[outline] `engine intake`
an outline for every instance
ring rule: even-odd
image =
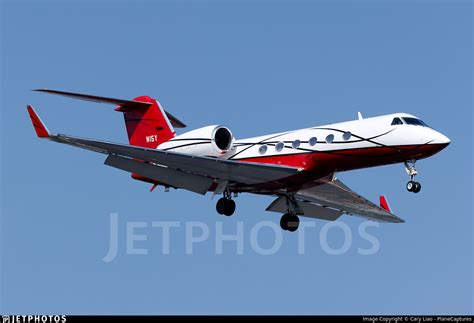
[[[223,152],[227,152],[231,147],[233,142],[233,138],[232,134],[228,128],[224,127],[216,127],[212,136],[212,140],[215,145],[219,149]]]

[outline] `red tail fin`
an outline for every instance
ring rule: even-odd
[[[145,102],[150,103],[150,105],[142,108],[130,107],[130,108],[125,105],[116,109],[116,111],[124,112],[124,118],[128,135],[129,141],[131,145],[149,148],[156,148],[160,144],[167,141],[175,136],[175,132],[165,112],[158,101],[148,96],[141,96],[134,99],[134,101]]]

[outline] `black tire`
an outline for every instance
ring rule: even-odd
[[[288,224],[290,215],[288,214],[283,214],[280,220],[280,225],[283,231],[284,230],[288,230]]]
[[[236,208],[236,204],[234,200],[230,199],[225,199],[225,209],[223,213],[226,216],[230,216],[234,214]]]
[[[224,213],[226,209],[226,200],[228,199],[222,198],[221,198],[217,201],[216,206],[216,210],[218,214],[224,214]]]
[[[415,183],[417,183],[413,181],[409,181],[406,185],[406,189],[410,192],[413,192],[415,187]]]
[[[288,231],[293,232],[297,230],[299,226],[300,220],[299,222],[299,217],[295,215],[291,215],[287,224]]]
[[[415,193],[419,193],[421,190],[421,184],[419,182],[415,182],[413,192]]]

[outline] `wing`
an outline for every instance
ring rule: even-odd
[[[378,206],[355,192],[338,180],[334,180],[309,189],[305,189],[297,192],[294,196],[301,215],[304,216],[329,220],[335,220],[343,214],[355,215],[379,222],[404,223],[404,220],[392,214],[384,197],[381,197],[381,206]],[[285,197],[279,197],[266,209],[269,211],[285,213],[286,209]]]
[[[143,176],[173,187],[187,189],[204,195],[216,180],[233,182],[248,185],[270,182],[294,175],[299,171],[295,168],[243,162],[214,158],[197,156],[127,145],[88,139],[59,134],[50,134],[32,107],[28,106],[29,113],[38,136],[42,138],[108,155],[105,164]]]

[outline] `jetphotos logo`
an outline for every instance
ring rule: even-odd
[[[102,260],[108,263],[120,256],[137,255],[147,255],[152,252],[167,255],[180,253],[191,255],[200,247],[219,255],[226,253],[241,255],[248,252],[265,256],[275,255],[284,247],[284,243],[290,240],[294,243],[296,239],[295,254],[304,255],[310,248],[319,247],[325,253],[336,256],[344,255],[350,250],[354,250],[360,255],[366,256],[376,254],[380,248],[380,243],[375,234],[379,226],[377,222],[367,221],[361,222],[356,229],[349,227],[345,222],[339,221],[330,222],[312,221],[301,221],[297,232],[292,233],[284,232],[274,221],[262,221],[255,224],[247,224],[242,221],[229,223],[218,221],[211,225],[204,222],[155,221],[151,222],[141,221],[120,221],[117,213],[110,213],[109,242],[108,250]],[[161,244],[149,242],[158,238]],[[289,234],[296,237],[288,237],[288,233]]]
[[[66,316],[64,315],[3,315],[2,318],[2,323],[62,323],[66,322]]]

